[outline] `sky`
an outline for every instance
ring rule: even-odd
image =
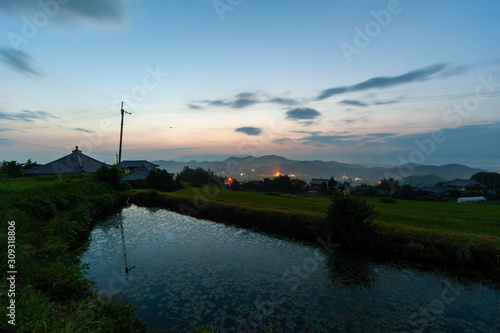
[[[2,0],[0,7],[0,159],[46,163],[65,155],[78,145],[83,153],[108,163],[115,163],[119,145],[121,101],[127,113],[124,118],[123,159],[171,160],[194,155],[279,155],[296,160],[318,160],[377,165],[413,163],[436,165],[456,163],[500,171],[500,1],[423,1],[271,0],[267,1],[231,0],[85,0]]]

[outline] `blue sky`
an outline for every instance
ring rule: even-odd
[[[406,161],[427,164],[462,163],[496,170],[500,168],[500,114],[498,105],[500,92],[500,3],[496,1],[316,1],[182,0],[151,1],[73,0],[3,0],[0,8],[0,159],[25,161],[29,158],[45,163],[66,154],[76,145],[96,159],[113,162],[118,149],[121,100],[132,115],[126,116],[123,149],[125,159],[169,159],[198,154],[257,155],[276,154],[295,159],[316,159],[355,163],[396,164]]]

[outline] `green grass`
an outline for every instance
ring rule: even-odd
[[[304,213],[325,214],[328,201],[328,199],[317,201],[311,194],[310,199],[299,195],[286,195],[274,193],[268,193],[228,191],[224,189],[216,190],[204,188],[186,188],[169,194],[175,196],[185,196],[189,197],[202,196],[216,202],[221,202],[238,205],[243,205],[251,207],[277,209],[291,211],[296,211]]]
[[[381,225],[392,226],[400,226],[444,231],[486,236],[500,237],[500,205],[473,204],[459,204],[455,202],[441,202],[397,200],[397,204],[387,204],[378,202],[378,198],[367,198],[368,202],[374,205],[378,215],[375,221]],[[306,194],[279,195],[279,196],[261,193],[203,189],[199,188],[187,188],[182,190],[171,193],[172,196],[203,197],[216,202],[220,202],[242,206],[284,210],[316,214],[323,217],[330,202],[329,196]]]
[[[8,221],[15,221],[16,241],[16,320],[17,326],[13,327],[2,320],[0,331],[27,332],[123,332],[144,332],[144,326],[133,314],[133,309],[101,301],[95,292],[92,282],[84,277],[84,268],[79,261],[78,256],[81,250],[81,241],[89,234],[92,224],[92,217],[115,206],[120,193],[109,185],[98,181],[94,175],[68,175],[63,177],[47,176],[13,179],[2,178],[0,182],[0,248],[7,249],[7,230]],[[0,286],[2,290],[6,290],[7,257],[3,255],[0,259],[0,265],[2,282]],[[6,297],[2,297],[0,316],[7,319]]]

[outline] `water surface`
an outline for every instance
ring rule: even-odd
[[[115,302],[136,306],[138,315],[154,330],[160,329],[164,332],[187,332],[191,326],[209,326],[220,332],[264,332],[273,330],[279,332],[499,332],[499,310],[500,290],[480,283],[452,277],[437,271],[417,269],[401,261],[378,261],[366,255],[335,252],[331,257],[318,246],[181,215],[170,211],[132,206],[96,225],[81,260],[89,265],[88,276],[96,281],[100,294],[114,297]]]

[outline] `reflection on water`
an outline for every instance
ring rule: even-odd
[[[149,324],[152,330],[161,329],[166,332],[187,332],[191,326],[210,326],[221,332],[316,332],[373,331],[406,332],[441,331],[498,332],[498,320],[500,291],[474,282],[465,285],[438,273],[418,270],[394,263],[380,263],[359,254],[336,252],[329,258],[319,247],[234,227],[196,219],[160,209],[149,209],[132,206],[111,218],[97,224],[81,260],[89,265],[88,276],[95,280],[102,295],[114,295],[117,302],[136,305],[138,315]]]

